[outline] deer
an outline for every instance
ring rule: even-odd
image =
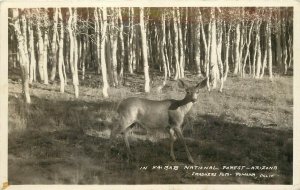
[[[182,131],[182,126],[184,118],[189,111],[197,100],[201,89],[207,86],[207,78],[196,85],[191,87],[181,80],[178,80],[178,87],[185,89],[185,97],[180,100],[171,99],[159,100],[153,100],[142,98],[134,97],[130,97],[121,101],[118,106],[117,110],[118,116],[118,122],[116,126],[111,131],[110,140],[111,146],[118,133],[123,134],[127,151],[128,161],[132,156],[128,139],[129,131],[135,124],[139,124],[143,129],[144,127],[147,131],[150,130],[160,129],[167,130],[170,136],[170,155],[173,161],[177,161],[174,152],[174,143],[177,136],[183,145],[189,162],[194,164],[194,161],[189,151],[183,136]]]

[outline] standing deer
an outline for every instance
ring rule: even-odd
[[[183,81],[179,80],[178,84],[180,88],[184,88],[186,92],[185,97],[181,100],[168,99],[159,101],[140,98],[135,97],[131,97],[124,100],[119,104],[117,111],[119,115],[118,126],[113,129],[110,138],[111,144],[117,134],[121,132],[124,136],[125,142],[127,149],[128,159],[132,156],[128,139],[128,133],[133,125],[136,123],[140,124],[142,127],[148,130],[161,129],[167,129],[170,135],[170,155],[173,160],[176,161],[174,153],[173,145],[176,138],[175,133],[184,146],[189,162],[194,163],[193,159],[188,149],[183,136],[181,127],[185,116],[197,100],[200,89],[205,87],[207,83],[207,78],[200,82],[200,83],[193,87],[188,87]]]

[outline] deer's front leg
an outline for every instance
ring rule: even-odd
[[[194,161],[190,153],[186,144],[180,128],[181,127],[175,127],[174,130],[176,134],[180,140],[183,144],[187,155],[189,161],[190,161],[193,165]]]
[[[175,134],[173,129],[171,129],[169,130],[170,138],[170,155],[174,162],[175,160],[176,162],[176,158],[174,154],[174,142],[176,139]]]

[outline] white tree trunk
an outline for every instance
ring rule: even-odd
[[[267,39],[267,43],[268,59],[268,63],[269,73],[269,77],[272,81],[273,76],[272,65],[272,41],[271,26],[272,22],[271,19],[272,15],[272,11],[270,7],[270,11],[268,21],[267,33],[268,33]]]
[[[43,68],[44,84],[48,84],[48,69],[47,65],[48,61],[48,46],[49,42],[48,37],[48,31],[46,30],[44,34],[44,40],[43,55],[43,60],[44,58],[43,62],[44,64]]]
[[[175,67],[175,75],[174,79],[176,80],[180,78],[181,78],[180,73],[180,67],[179,54],[178,35],[177,17],[175,10],[174,9],[176,8],[173,8],[172,15],[173,13],[174,23],[174,51]]]
[[[40,21],[38,17],[38,19],[36,28],[38,39],[38,68],[41,82],[42,81],[44,81],[44,60],[43,56],[44,52],[43,49],[44,47],[42,35],[40,28]]]
[[[50,80],[53,81],[55,80],[56,73],[57,61],[57,56],[56,58],[57,50],[57,39],[56,39],[58,34],[57,30],[58,14],[58,10],[59,9],[55,8],[55,11],[53,19],[53,30],[51,46],[51,57],[50,59],[52,64],[52,68],[51,73]]]
[[[235,63],[233,75],[234,73],[235,75],[239,72],[240,58],[240,38],[241,40],[240,31],[240,23],[238,22],[236,27],[235,40],[235,58],[234,63]]]
[[[105,98],[108,97],[108,89],[109,87],[107,79],[107,70],[106,66],[105,51],[106,32],[107,28],[107,9],[105,6],[103,9],[102,7],[103,25],[101,35],[101,43],[100,50],[101,56],[100,54],[101,60],[101,68],[102,72],[103,86],[102,91],[103,95]]]
[[[216,88],[218,77],[218,72],[219,74],[218,68],[218,64],[217,49],[216,32],[216,27],[215,12],[215,8],[212,8],[211,11],[211,32],[210,30],[211,36],[210,54],[210,74],[212,89]]]
[[[29,83],[35,82],[36,80],[36,62],[34,48],[34,38],[33,34],[32,23],[29,23],[28,27],[29,39],[29,50],[28,48],[29,56],[30,64],[29,77],[30,75]]]
[[[143,58],[144,70],[145,84],[144,89],[146,93],[150,92],[150,84],[149,71],[147,50],[147,40],[145,28],[144,21],[144,8],[140,8],[140,24],[141,32],[142,46]]]
[[[257,50],[256,65],[256,71],[254,71],[255,73],[255,77],[257,80],[260,76],[261,64],[261,52],[260,37],[260,26],[261,22],[258,22],[256,30],[257,34],[256,32],[256,38]]]
[[[27,49],[25,49],[25,37],[26,33],[24,34],[22,33],[19,20],[19,16],[18,9],[13,9],[14,27],[15,32],[17,39],[17,44],[19,57],[19,61],[21,70],[22,86],[22,91],[24,95],[26,103],[30,104],[31,102],[31,100],[29,92],[29,79],[28,72],[29,74],[28,68],[29,62],[27,54]]]
[[[124,58],[125,54],[124,43],[123,32],[124,34],[123,27],[123,21],[122,17],[121,8],[118,8],[118,16],[120,24],[119,39],[120,37],[120,67],[119,78],[122,80],[124,72]]]
[[[64,93],[65,83],[64,70],[63,72],[64,60],[63,50],[64,44],[64,33],[63,20],[61,12],[61,10],[59,7],[58,11],[60,26],[62,27],[60,27],[59,44],[58,62],[58,70],[60,82],[60,92],[63,93]]]
[[[183,42],[183,38],[185,38],[181,35],[183,34],[181,27],[180,13],[179,8],[176,8],[177,13],[178,31],[178,38],[179,54],[179,78],[184,78],[184,64],[185,66],[184,61],[185,61],[184,58],[185,57],[184,54],[184,50],[183,46],[184,46]]]

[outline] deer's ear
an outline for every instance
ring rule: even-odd
[[[201,81],[201,82],[196,85],[196,88],[200,88],[198,89],[206,87],[207,83],[207,78],[205,78],[205,79]]]
[[[181,80],[179,78],[178,83],[179,88],[186,88],[186,84]]]

